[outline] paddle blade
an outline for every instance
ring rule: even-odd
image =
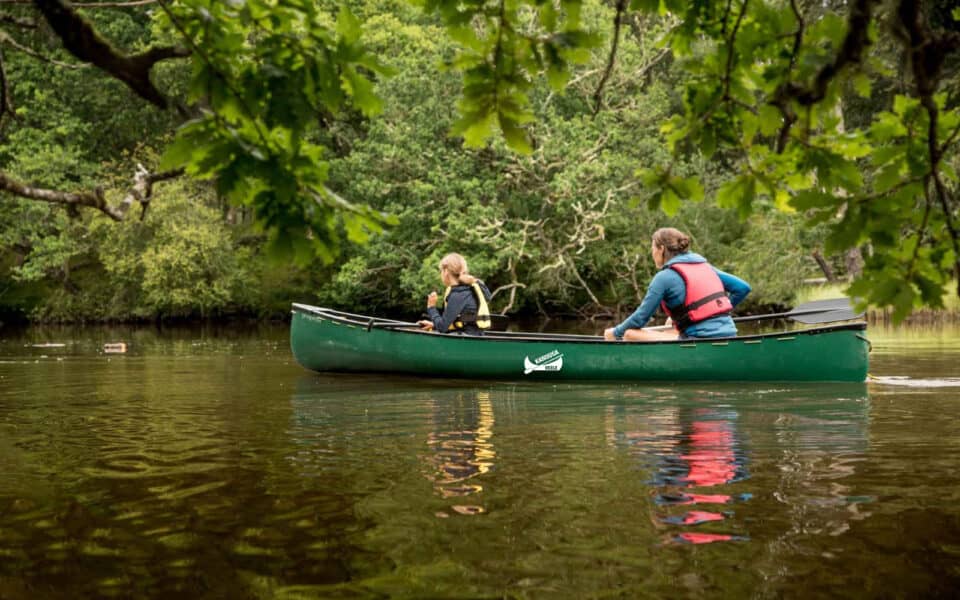
[[[852,306],[848,298],[835,298],[831,299],[819,300],[805,303],[798,306],[787,313],[789,315],[797,313],[811,314],[817,312],[823,312],[839,310],[851,310]]]
[[[850,320],[860,318],[864,315],[864,311],[856,311],[851,304],[850,300],[846,298],[830,299],[810,302],[799,306],[786,314],[791,320],[806,324],[816,324]]]
[[[839,310],[800,315],[790,316],[791,320],[806,324],[816,324],[850,320],[861,318],[866,313],[863,311],[858,312],[852,309]]]

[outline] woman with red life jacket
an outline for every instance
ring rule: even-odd
[[[436,307],[438,296],[436,292],[432,292],[427,298],[427,312],[430,320],[417,321],[420,327],[427,330],[433,330],[440,333],[459,333],[469,335],[481,335],[491,324],[489,309],[487,303],[491,298],[491,294],[483,282],[470,274],[464,257],[456,253],[449,253],[440,260],[440,277],[446,288],[444,300],[444,310],[442,315]]]
[[[662,228],[654,232],[651,249],[653,260],[660,271],[653,278],[641,304],[633,314],[617,326],[605,330],[604,337],[608,340],[649,341],[674,339],[732,337],[738,332],[729,312],[751,292],[749,284],[739,278],[714,268],[700,255],[689,252],[690,238],[675,228]],[[643,328],[658,307],[662,307],[674,323],[675,331],[656,331]]]

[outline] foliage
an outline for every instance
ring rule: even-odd
[[[320,122],[318,116],[335,115],[354,107],[368,117],[380,113],[382,101],[374,92],[368,73],[385,74],[390,71],[361,42],[361,22],[344,4],[333,24],[315,3],[306,1],[299,2],[186,0],[165,9],[159,26],[178,32],[193,50],[189,100],[203,105],[200,115],[179,128],[177,138],[165,153],[160,168],[186,167],[189,175],[216,179],[217,192],[236,204],[251,207],[254,218],[268,233],[268,249],[279,257],[306,264],[316,256],[332,262],[340,243],[340,224],[352,242],[361,242],[393,220],[388,216],[351,202],[327,188],[327,164],[323,147],[312,141]]]
[[[673,157],[637,174],[650,189],[650,203],[674,215],[683,199],[701,200],[705,185],[699,173],[680,173],[684,158],[699,153],[727,164],[735,174],[712,194],[718,205],[738,212],[744,219],[765,206],[797,211],[828,228],[826,250],[836,252],[865,244],[869,252],[863,276],[851,286],[850,292],[875,304],[894,306],[897,319],[919,305],[941,306],[944,283],[957,274],[960,258],[956,170],[960,137],[960,99],[956,95],[960,27],[943,16],[949,3],[900,1],[887,4],[866,0],[843,4],[846,19],[821,4],[754,0],[710,4],[686,0],[636,0],[620,4],[616,24],[635,15],[659,19],[671,27],[664,41],[683,70],[683,111],[669,119],[661,129]],[[519,1],[482,3],[491,15],[499,5],[523,8],[499,12],[499,29],[538,26],[534,35],[553,36],[552,4]],[[488,60],[487,85],[514,74],[515,67]],[[845,123],[844,107],[855,97],[870,100],[876,92],[876,102],[860,103],[858,118]],[[465,75],[465,98],[476,84],[476,73]],[[905,82],[896,84],[897,69],[905,63],[909,68]],[[532,60],[536,52],[530,47],[515,63]],[[464,116],[479,127],[482,120],[468,112]],[[571,1],[562,6],[576,13]],[[448,18],[448,32],[456,33]]]
[[[676,39],[678,17],[627,10],[594,1],[549,4],[428,2],[416,8],[398,0],[354,0],[348,4],[302,0],[227,2],[186,0],[142,8],[85,12],[98,29],[119,47],[139,52],[167,43],[183,44],[192,50],[188,63],[157,63],[152,78],[181,105],[179,111],[157,111],[98,69],[64,69],[13,52],[3,55],[19,120],[4,121],[0,170],[32,185],[70,190],[101,188],[114,204],[127,193],[133,163],[185,168],[192,180],[160,183],[142,223],[136,209],[123,224],[37,202],[5,200],[0,222],[2,304],[18,290],[34,298],[33,317],[58,320],[143,318],[285,313],[291,300],[319,302],[366,312],[418,314],[426,293],[440,286],[435,265],[444,253],[458,250],[496,293],[493,309],[588,316],[630,312],[653,274],[648,236],[658,226],[675,225],[694,234],[694,249],[754,284],[753,302],[786,303],[812,265],[807,253],[823,243],[831,220],[809,231],[801,229],[803,214],[773,211],[757,183],[754,203],[744,203],[730,189],[749,190],[740,155],[720,146],[709,162],[696,144],[663,145],[660,127],[690,104],[689,87],[697,83],[659,40]],[[30,48],[70,60],[50,31],[40,28]],[[726,198],[749,218],[704,202],[680,202],[680,197]],[[689,50],[691,63],[713,51],[700,41]],[[613,22],[620,23],[615,63],[610,61]],[[670,171],[653,169],[645,179],[637,170],[667,164]]]
[[[87,234],[99,242],[87,248],[87,254],[74,260],[70,270],[71,286],[52,291],[49,301],[38,307],[35,316],[48,320],[72,320],[78,316],[96,320],[139,319],[161,317],[205,317],[250,307],[250,295],[256,292],[257,281],[250,267],[251,251],[238,243],[214,209],[203,205],[201,193],[175,182],[162,202],[153,208],[143,221],[135,220],[116,224],[101,216],[94,217],[87,227]]]

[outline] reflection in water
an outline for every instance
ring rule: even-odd
[[[748,478],[746,454],[737,438],[735,423],[738,415],[733,409],[718,407],[662,407],[640,415],[630,414],[624,409],[608,411],[608,439],[622,442],[652,470],[650,484],[657,489],[656,504],[662,506],[704,504],[727,504],[735,499],[728,493],[702,493],[701,489],[732,483]],[[656,517],[661,523],[683,527],[723,521],[732,514],[705,510],[691,510],[681,514],[667,514]],[[682,531],[670,536],[667,541],[697,544],[746,539],[742,536],[715,533],[707,534]],[[618,421],[630,428],[621,434],[615,433]],[[748,499],[750,494],[740,494],[737,498]]]
[[[639,405],[609,406],[606,411],[606,436],[609,444],[627,449],[631,457],[643,466],[654,491],[655,522],[668,529],[667,542],[702,544],[723,541],[745,541],[750,539],[732,519],[754,495],[756,490],[736,485],[750,478],[748,446],[743,441],[736,398],[726,396],[717,404],[717,398],[693,397],[681,402],[674,398]],[[789,508],[792,516],[778,537],[783,539],[815,530],[835,536],[849,529],[850,522],[864,518],[863,504],[873,500],[868,496],[859,496],[841,480],[852,477],[868,446],[866,437],[868,404],[864,386],[858,387],[854,398],[829,397],[821,404],[807,399],[810,393],[807,389],[761,392],[761,400],[771,407],[770,415],[755,421],[750,445],[778,451],[777,467],[778,479],[774,484],[773,498]],[[731,510],[721,510],[718,505],[731,505]]]
[[[483,488],[476,478],[490,470],[497,453],[490,442],[493,432],[494,416],[489,391],[476,391],[474,401],[465,401],[465,396],[473,394],[459,394],[454,398],[431,398],[431,412],[432,430],[428,435],[427,442],[432,452],[425,458],[431,467],[429,478],[435,482],[435,487],[443,498],[464,497],[481,492]],[[450,508],[460,514],[471,515],[485,512],[484,506],[476,504],[454,504]],[[437,516],[449,516],[440,511]]]
[[[859,496],[845,480],[853,477],[868,448],[867,427],[868,401],[864,398],[856,403],[838,403],[836,408],[809,415],[784,414],[777,419],[774,430],[780,452],[779,475],[774,494],[779,501],[790,507],[792,514],[791,524],[782,537],[820,533],[836,536],[848,530],[851,522],[866,518],[870,513],[864,510],[864,505],[875,500],[869,496]]]

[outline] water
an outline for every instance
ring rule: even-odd
[[[544,385],[308,374],[292,361],[282,326],[242,330],[30,329],[0,339],[0,598],[157,597],[257,598],[732,597],[952,597],[960,582],[960,329],[873,330],[871,381],[865,384]],[[104,345],[124,341],[130,346],[125,354],[104,353]]]

